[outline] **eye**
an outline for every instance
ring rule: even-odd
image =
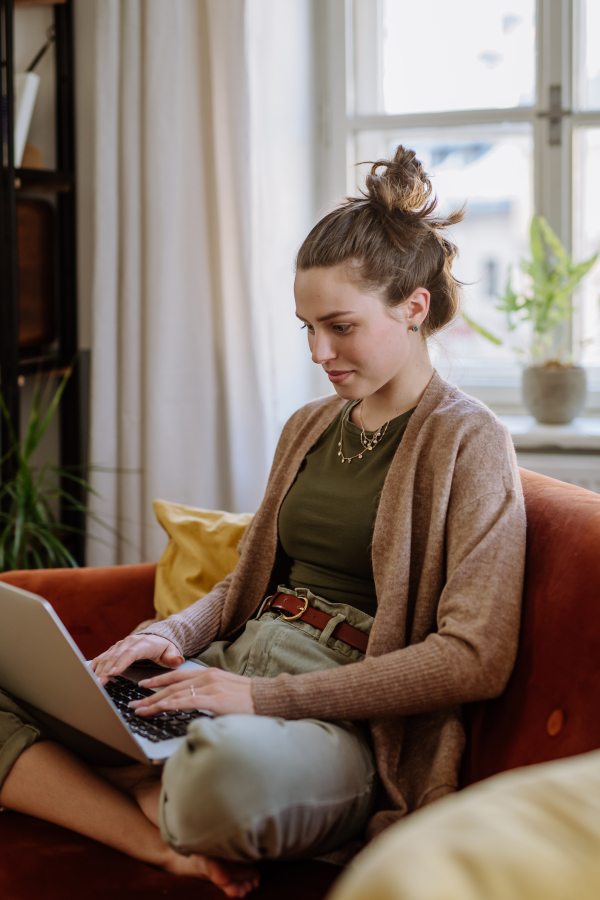
[[[306,329],[307,329],[310,334],[314,334],[314,330],[313,326],[309,325],[306,323],[301,326],[301,330]]]
[[[346,334],[353,326],[349,324],[334,324],[332,326],[333,330],[337,331],[337,333],[342,334]]]

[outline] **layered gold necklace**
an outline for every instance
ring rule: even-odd
[[[343,433],[344,417],[342,417],[338,456],[341,456],[341,463],[345,462],[350,463],[354,458],[362,459],[365,452],[373,450],[382,439],[387,431],[390,419],[374,433],[371,438],[367,438],[363,423],[360,405],[362,400],[354,407],[359,406],[358,411],[361,427],[361,432],[360,439],[363,449],[357,454],[350,457],[346,457],[343,452]]]

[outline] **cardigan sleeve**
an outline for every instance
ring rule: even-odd
[[[224,580],[216,584],[211,591],[184,610],[146,628],[141,634],[153,634],[170,640],[183,656],[190,656],[200,651],[218,636],[221,628],[222,613],[234,572],[226,576]],[[239,556],[247,542],[249,533],[252,527],[252,522],[242,536],[238,548]]]
[[[512,671],[517,647],[525,552],[525,517],[522,496],[515,490],[502,490],[480,496],[449,515],[446,529],[447,551],[447,579],[437,609],[437,630],[421,642],[347,666],[293,676],[285,674],[272,678],[253,678],[253,694],[257,714],[295,719],[309,717],[333,720],[412,715],[500,695]]]
[[[141,634],[153,634],[167,639],[175,645],[183,656],[190,656],[199,651],[215,639],[219,631],[222,611],[232,577],[232,572],[221,582],[214,586],[210,592],[186,609],[162,621],[147,627]]]

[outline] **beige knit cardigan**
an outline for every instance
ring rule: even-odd
[[[367,831],[371,837],[401,816],[456,789],[464,738],[459,704],[500,695],[511,673],[517,648],[525,553],[525,510],[514,450],[507,430],[487,408],[434,374],[413,414],[386,476],[374,528],[372,558],[378,606],[364,662],[321,672],[252,679],[256,713],[287,718],[368,719],[385,796]],[[147,629],[172,641],[188,657],[209,643],[236,633],[253,614],[269,590],[278,542],[278,509],[295,478],[304,456],[339,412],[344,402],[336,396],[313,401],[294,414],[285,426],[278,445],[263,502],[240,544],[240,560],[233,574],[187,610]]]

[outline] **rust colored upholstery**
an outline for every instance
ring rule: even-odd
[[[522,631],[515,669],[503,697],[465,708],[468,737],[461,782],[466,785],[509,768],[578,754],[600,746],[600,496],[522,469],[528,521],[528,543]],[[47,900],[63,900],[83,896],[90,900],[145,898],[143,900],[223,898],[224,894],[206,883],[170,876],[69,831],[11,812],[0,813],[0,845],[4,849],[0,866],[0,896],[9,900],[28,900],[36,894]],[[138,622],[152,616],[154,565],[109,568],[7,573],[0,578],[47,597],[86,656],[92,657],[132,630]],[[262,887],[251,897],[319,900],[325,896],[339,870],[322,862],[264,864]]]
[[[225,900],[225,893],[208,883],[187,877],[174,876],[137,861],[106,846],[62,828],[16,813],[0,812],[0,840],[2,847],[0,862],[0,897],[4,900]],[[340,871],[338,867],[320,862],[291,862],[261,864],[261,887],[249,896],[254,900],[318,900],[325,896]]]
[[[153,597],[156,563],[98,568],[32,570],[3,573],[0,579],[43,597],[50,602],[86,658],[91,659],[131,632],[141,621],[154,617]]]
[[[600,562],[600,495],[521,469],[527,515],[527,552],[523,615],[519,650],[515,668],[506,690],[499,699],[471,705],[465,712],[470,738],[463,766],[463,784],[467,785],[507,769],[566,757],[600,748]]]

